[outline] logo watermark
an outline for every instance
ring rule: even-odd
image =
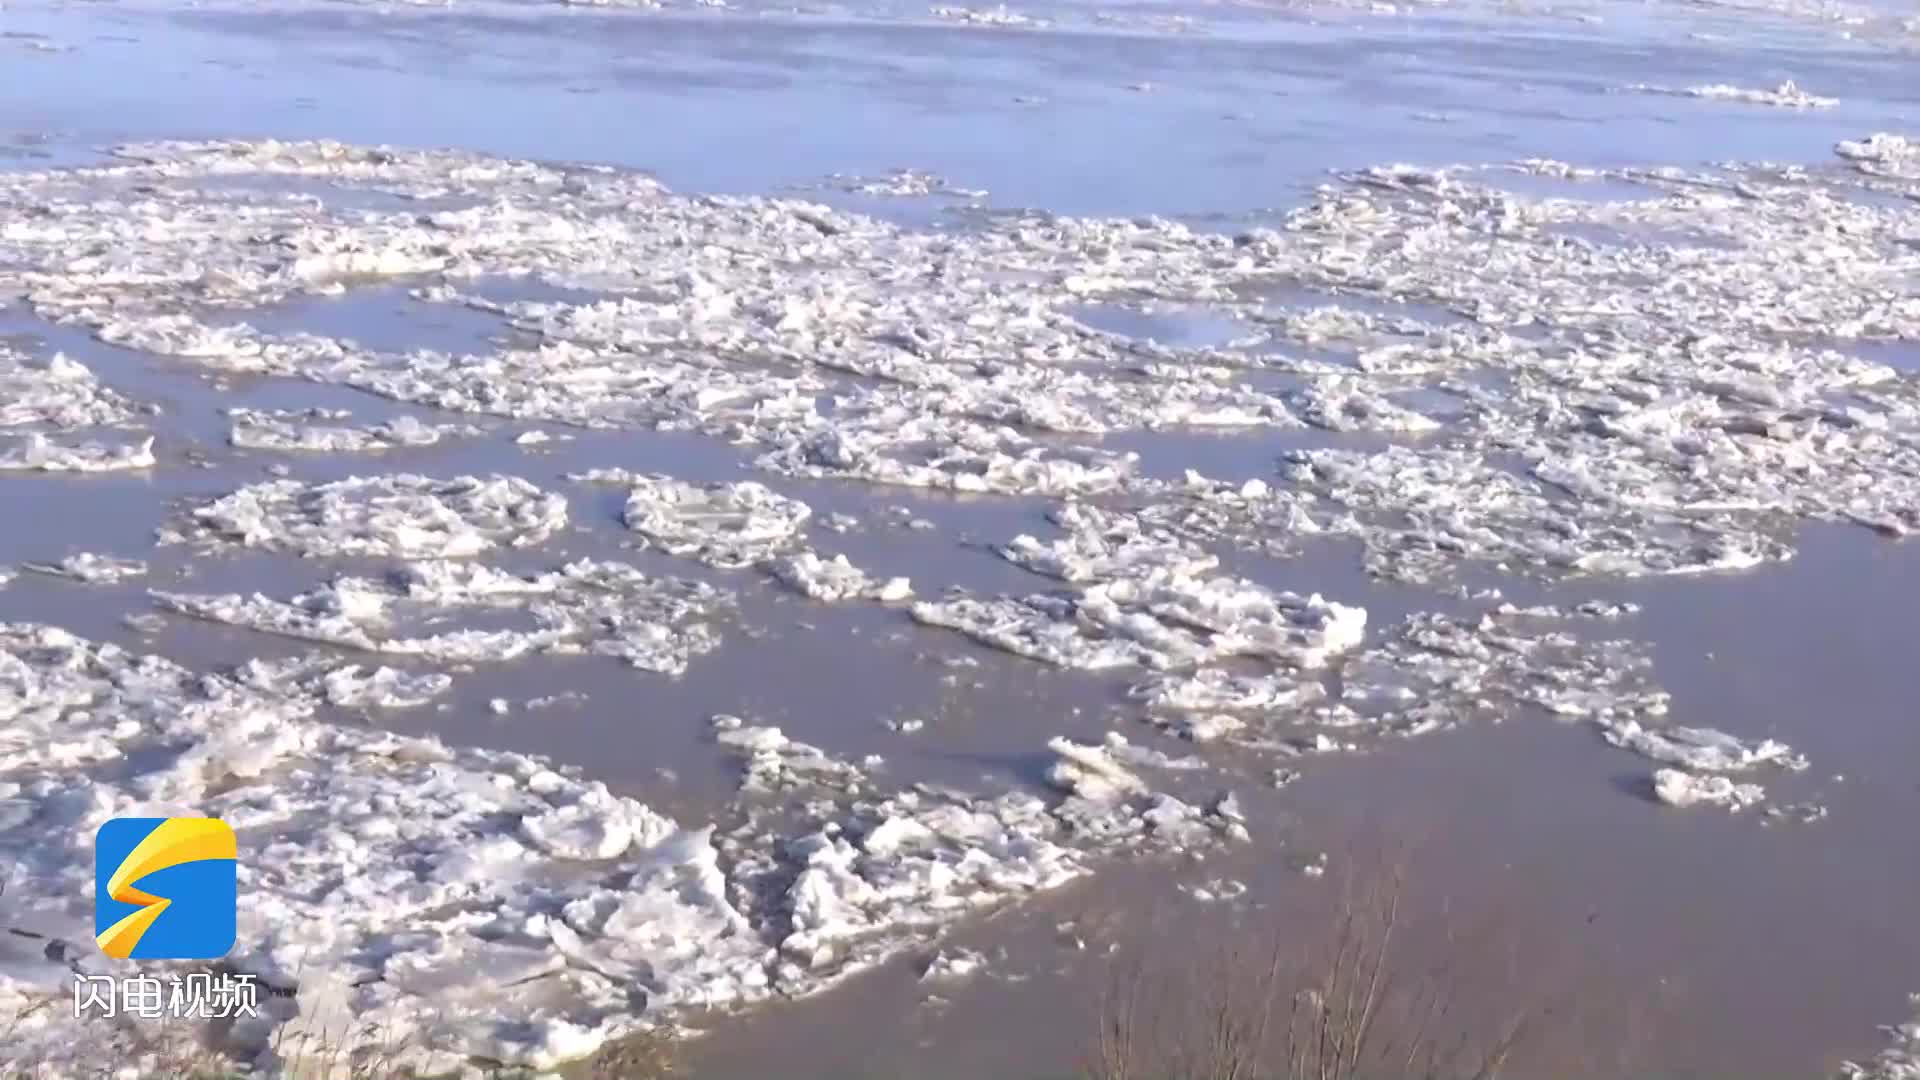
[[[236,973],[195,972],[165,976],[142,974],[126,976],[75,974],[73,986],[73,1015],[75,1019],[129,1017],[148,1019],[239,1019],[260,1017],[260,986],[252,975]]]
[[[226,956],[236,941],[237,847],[235,833],[222,821],[210,818],[115,818],[102,823],[95,837],[95,937],[101,951],[117,959],[213,960]]]

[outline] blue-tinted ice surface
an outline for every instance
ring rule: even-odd
[[[0,248],[9,322],[0,496],[41,526],[0,535],[0,612],[82,633],[0,626],[0,746],[27,765],[0,769],[0,854],[27,869],[10,891],[34,929],[68,934],[85,829],[98,814],[180,805],[229,814],[274,840],[241,962],[303,985],[303,1013],[235,1033],[240,1053],[302,1046],[342,1003],[439,1070],[472,1053],[546,1067],[662,1017],[820,989],[934,933],[964,910],[1054,888],[1118,845],[1201,849],[1249,831],[1208,786],[1253,762],[1546,709],[1675,774],[1649,788],[1668,803],[1748,803],[1807,765],[1766,731],[1667,716],[1636,633],[1613,608],[1506,608],[1478,588],[1525,572],[1624,576],[1737,570],[1788,556],[1802,515],[1910,532],[1914,420],[1912,298],[1890,282],[1913,239],[1913,152],[1887,141],[1831,158],[1837,140],[1915,130],[1914,29],[1898,9],[1857,17],[1767,0],[1708,8],[1629,5],[861,5],[598,8],[458,1],[449,5],[11,5],[0,95],[7,174],[102,163],[105,145],[157,139],[321,139],[467,152],[427,157],[309,146],[164,147],[125,174],[10,186]],[[955,759],[1018,764],[960,777],[906,751],[896,772],[865,758],[884,710],[959,698],[975,731],[919,735]],[[626,767],[693,727],[743,791],[718,811]],[[1113,716],[1215,744],[1227,769],[1202,769],[1105,732]],[[50,1020],[28,1030],[37,1053],[131,1053],[138,1032],[84,1042]],[[895,661],[898,692],[856,646],[769,647],[795,618]],[[571,708],[599,721],[570,745],[501,728]],[[646,170],[683,199],[619,174],[495,167],[494,155]],[[0,1014],[48,974],[0,950]],[[782,724],[715,723],[681,705],[775,711],[808,679]],[[1380,581],[1355,584],[1310,557],[1359,548]],[[840,210],[707,202],[707,193],[810,198]],[[817,800],[764,818],[753,801],[797,791]],[[130,636],[95,613],[112,603],[138,616]],[[346,873],[298,857],[338,849]],[[967,790],[909,791],[924,774]],[[432,721],[383,718],[449,703]]]

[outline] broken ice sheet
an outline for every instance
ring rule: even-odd
[[[877,798],[855,773],[772,729],[721,719],[718,734],[808,791],[799,824],[752,817],[729,834],[678,825],[640,804],[524,755],[463,749],[315,719],[321,705],[434,692],[438,681],[309,660],[249,663],[233,676],[202,674],[40,626],[0,626],[0,811],[34,827],[0,830],[0,855],[10,863],[9,914],[78,938],[84,931],[70,898],[84,890],[85,848],[100,819],[188,807],[226,819],[248,838],[235,966],[300,994],[259,1021],[236,1025],[226,1043],[241,1060],[272,1068],[276,1053],[324,1030],[329,1016],[354,1016],[342,1053],[385,1048],[397,1067],[442,1072],[478,1055],[529,1068],[548,1069],[682,1010],[750,1004],[774,992],[809,993],[927,940],[958,915],[1058,885],[1086,872],[1089,854],[1124,840],[1173,851],[1244,835],[1243,818],[1229,797],[1204,810],[1143,786],[1090,799],[1084,791],[1055,809],[1029,794],[978,797],[928,787]],[[1114,740],[1087,753],[1143,769],[1169,761]],[[57,1013],[31,1037],[49,1045],[78,1032]],[[0,1001],[12,1001],[33,987],[2,971]]]
[[[1332,524],[1367,538],[1376,573],[1436,578],[1456,553],[1544,573],[1646,574],[1744,566],[1784,555],[1792,518],[1822,517],[1911,531],[1917,392],[1877,365],[1847,364],[1786,344],[1810,333],[1895,340],[1920,336],[1920,310],[1895,294],[1914,211],[1833,198],[1828,176],[1735,166],[1711,175],[1640,169],[1629,177],[1670,194],[1625,202],[1530,199],[1470,184],[1453,172],[1398,167],[1350,173],[1276,228],[1227,237],[1156,219],[1128,222],[1012,215],[970,232],[921,231],[790,200],[682,198],[633,173],[324,143],[172,143],[133,148],[121,169],[30,174],[0,183],[0,203],[42,205],[71,193],[60,216],[9,232],[9,256],[43,270],[32,295],[41,313],[178,355],[356,386],[405,401],[528,420],[702,430],[752,448],[769,471],[966,491],[1041,494],[1155,493],[1125,457],[1038,436],[1222,424],[1296,428],[1302,421],[1403,434],[1440,424],[1449,448],[1421,475],[1388,458],[1359,463],[1385,485],[1369,491],[1353,474],[1307,481],[1318,507],[1293,499],[1289,528]],[[507,305],[515,326],[541,343],[471,356],[373,353],[333,338],[232,333],[214,343],[182,287],[129,291],[98,267],[54,258],[107,234],[145,266],[220,266],[214,301],[229,308],[263,307],[293,292],[338,289],[345,271],[381,274],[436,265],[454,281],[529,275],[620,290],[618,300],[566,296]],[[1393,310],[1441,310],[1453,323],[1412,325],[1401,343],[1358,342],[1352,369],[1328,368],[1291,396],[1262,392],[1231,374],[1268,368],[1273,359],[1231,346],[1154,350],[1086,330],[1071,311],[1127,294],[1239,318],[1260,314],[1249,296],[1276,282]],[[476,204],[435,214],[340,214],[307,204],[262,207],[182,184],[157,197],[136,185],[252,172],[401,190],[457,192]],[[1856,165],[1897,173],[1910,156],[1896,135],[1842,144],[1838,152]],[[1551,240],[1571,227],[1624,230],[1647,241],[1613,250]],[[1822,403],[1873,384],[1873,430]],[[1426,415],[1420,380],[1468,394],[1454,414]],[[1462,480],[1477,498],[1437,507],[1428,486]],[[133,209],[177,227],[119,237]],[[1656,423],[1665,398],[1712,401]],[[1268,324],[1282,338],[1314,332],[1290,316]],[[1681,236],[1728,238],[1709,258]],[[285,236],[295,252],[264,245],[259,236]]]
[[[545,573],[522,577],[466,562],[431,561],[408,564],[380,580],[343,576],[285,601],[262,595],[200,595],[155,591],[152,597],[164,610],[229,625],[354,649],[454,663],[509,661],[533,653],[591,653],[619,658],[635,668],[673,675],[683,673],[692,658],[715,650],[721,641],[711,622],[733,605],[731,594],[703,583],[650,576],[626,564],[580,560]],[[461,615],[463,622],[455,629],[437,629],[444,615]],[[517,625],[488,629],[483,623],[504,618]]]
[[[91,553],[78,553],[64,558],[56,563],[26,563],[24,569],[51,576],[63,577],[86,584],[111,584],[134,577],[144,576],[149,570],[145,561],[125,559]]]
[[[1366,610],[1312,596],[1276,593],[1250,581],[1208,573],[1218,560],[1174,532],[1137,517],[1071,503],[1051,515],[1067,535],[1046,543],[1024,534],[1000,550],[1009,561],[1077,585],[1077,590],[984,600],[959,592],[914,604],[911,614],[920,623],[954,629],[990,646],[1058,666],[1095,670],[1125,666],[1173,669],[1231,657],[1257,657],[1300,668],[1316,668],[1362,641],[1366,624]]]
[[[758,482],[722,483],[701,487],[658,475],[627,475],[630,491],[623,517],[627,526],[667,553],[690,557],[715,567],[736,568],[755,564],[792,544],[812,513],[803,502],[778,494]]]
[[[819,786],[847,793],[859,792],[867,787],[866,778],[857,766],[838,760],[817,747],[790,739],[776,726],[748,726],[740,717],[722,715],[711,718],[716,742],[745,758],[741,789],[761,794]]]
[[[0,853],[9,865],[9,921],[27,919],[78,939],[87,936],[70,898],[84,893],[91,831],[108,816],[194,811],[220,816],[248,838],[235,965],[279,985],[298,985],[301,1017],[235,1024],[229,1040],[239,1058],[267,1067],[300,1030],[344,1011],[422,1071],[444,1071],[472,1053],[545,1068],[634,1029],[642,1010],[626,985],[644,983],[648,1009],[750,1000],[764,991],[768,953],[729,902],[706,830],[684,830],[645,807],[518,755],[466,750],[311,719],[317,697],[288,684],[268,689],[99,646],[46,627],[0,626],[1,792],[32,828],[0,830]],[[78,1028],[56,1022],[32,1035],[46,1041],[79,1037]],[[0,1000],[11,1000],[25,988],[0,974]],[[120,761],[110,780],[93,766]]]
[[[538,545],[567,523],[567,504],[564,496],[543,492],[522,478],[498,475],[438,480],[409,473],[310,484],[285,479],[252,485],[182,514],[161,532],[162,543],[232,544],[311,556],[378,556],[402,558],[442,558],[471,556],[497,548]]]
[[[238,448],[284,452],[333,453],[361,453],[433,445],[448,437],[479,434],[482,430],[471,425],[429,424],[405,415],[378,424],[355,426],[338,423],[348,416],[313,410],[287,411],[232,409],[230,442]]]
[[[1920,340],[1920,310],[1909,295],[1920,206],[1905,197],[1920,160],[1904,136],[1843,143],[1830,169],[1596,170],[1651,193],[1628,202],[1515,197],[1436,170],[1389,168],[1342,175],[1277,227],[1230,235],[1169,222],[1007,214],[966,230],[916,229],[785,199],[682,197],[633,172],[326,143],[178,143],[137,148],[116,169],[0,174],[0,289],[27,289],[38,315],[213,369],[263,372],[374,391],[397,401],[530,423],[700,432],[733,443],[766,472],[959,492],[1098,499],[1103,515],[1009,547],[1007,556],[1065,586],[1019,598],[938,596],[921,610],[1003,648],[1074,666],[1145,665],[1141,692],[1164,714],[1236,718],[1189,726],[1246,745],[1353,747],[1369,724],[1408,734],[1527,706],[1655,731],[1665,709],[1631,647],[1583,643],[1500,614],[1360,628],[1335,608],[1208,574],[1205,546],[1278,551],[1314,534],[1358,537],[1377,575],[1439,581],[1471,561],[1531,574],[1663,574],[1745,567],[1786,556],[1797,524],[1842,519],[1897,535],[1920,528],[1920,384],[1888,366],[1844,354],[1849,342]],[[338,986],[380,1004],[444,995],[487,1030],[428,1040],[528,1062],[589,1045],[637,1011],[627,984],[673,1001],[751,1001],[763,985],[812,989],[971,907],[1004,901],[1079,873],[1102,844],[1223,837],[1234,815],[1149,790],[1110,801],[906,792],[893,799],[834,794],[797,834],[761,827],[730,837],[725,896],[753,934],[714,905],[698,828],[673,853],[580,890],[497,902],[495,877],[448,869],[483,907],[389,939],[348,926],[342,956],[395,958],[374,976],[349,965]],[[299,599],[195,598],[207,613],[382,646],[420,640],[441,656],[502,656],[537,647],[622,650],[671,668],[662,622],[626,606],[640,584],[541,583],[534,578],[335,582]],[[457,482],[390,478],[245,489],[173,528],[207,544],[407,559],[462,557],[541,542],[566,521],[556,496],[489,477]],[[372,349],[319,334],[271,334],[230,322],[286,300],[426,270],[460,282],[521,273],[601,292],[501,305],[524,342],[486,344],[474,355]],[[635,848],[636,813],[554,780],[547,807],[512,802],[462,765],[486,812],[424,805],[413,774],[351,758],[353,804],[394,808],[373,830],[444,817],[467,830],[482,863],[499,834],[537,855],[494,876],[546,880],[552,860]],[[1255,481],[1155,480],[1099,438],[1201,425],[1297,431],[1305,424],[1421,442],[1385,452],[1343,441]],[[7,426],[47,464],[128,465],[152,453],[98,395],[26,374],[48,406]],[[1270,341],[1151,346],[1089,331],[1073,310],[1138,299],[1259,325]],[[466,199],[465,209],[387,212],[241,199],[206,180],[252,175]],[[798,536],[733,541],[667,515],[659,535],[727,559],[803,558]],[[423,887],[391,847],[369,854],[384,903]],[[306,830],[331,828],[324,798],[297,786],[279,798]],[[849,588],[854,575],[826,557],[793,574],[807,591]],[[1283,312],[1252,298],[1279,283],[1339,301]],[[324,894],[291,841],[275,852],[299,897]],[[158,768],[81,731],[54,746]],[[503,985],[556,966],[515,993],[578,993],[587,1004],[510,1001]],[[470,620],[465,639],[414,622],[448,613]],[[201,712],[210,730],[248,733],[249,717]],[[271,758],[238,752],[211,755],[244,774]],[[45,656],[19,649],[35,696]],[[482,1047],[506,1015],[538,1017]],[[734,965],[756,940],[779,959]],[[1304,717],[1306,730],[1273,730],[1274,716]],[[103,687],[60,699],[97,706]],[[310,707],[325,686],[289,690]],[[1152,768],[1113,759],[1145,784]]]
[[[984,798],[923,786],[882,799],[855,792],[808,803],[803,810],[818,826],[789,841],[771,842],[763,826],[749,823],[723,839],[722,847],[737,868],[736,896],[777,896],[764,915],[768,932],[779,939],[782,958],[775,979],[785,989],[803,988],[826,974],[859,971],[902,949],[918,929],[933,927],[965,912],[1058,886],[1089,871],[1091,855],[1125,842],[1138,851],[1183,851],[1245,837],[1244,823],[1230,797],[1203,810],[1139,781],[1116,783],[1110,778],[1134,775],[1116,753],[1136,763],[1149,762],[1151,752],[1131,753],[1124,739],[1091,748],[1056,739],[1049,747],[1072,772],[1072,794],[1056,806],[1022,792]],[[789,756],[790,743],[769,728],[724,727],[760,755]],[[821,761],[803,750],[799,757],[816,769]],[[832,782],[814,792],[831,792]]]
[[[240,665],[232,674],[240,684],[262,691],[284,691],[291,686],[330,705],[345,708],[413,709],[427,704],[452,688],[452,677],[438,672],[417,673],[383,666],[369,668],[355,664],[340,664],[334,656],[313,656],[276,662],[256,658]]]

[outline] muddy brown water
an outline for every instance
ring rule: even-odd
[[[1831,1075],[1842,1057],[1868,1058],[1887,1041],[1878,1025],[1900,1021],[1920,954],[1920,926],[1911,904],[1920,887],[1911,829],[1920,818],[1920,673],[1910,649],[1920,630],[1920,548],[1883,542],[1860,530],[1812,527],[1795,561],[1747,574],[1684,582],[1580,589],[1644,604],[1631,628],[1653,640],[1659,678],[1674,694],[1674,719],[1790,741],[1813,759],[1807,774],[1766,778],[1778,801],[1817,800],[1830,815],[1812,824],[1662,807],[1649,798],[1646,761],[1606,747],[1592,730],[1537,715],[1388,745],[1368,753],[1317,760],[1284,792],[1242,791],[1262,828],[1252,848],[1190,865],[1178,861],[1116,867],[1031,904],[957,927],[947,945],[986,953],[986,972],[958,982],[922,980],[929,953],[913,954],[830,995],[715,1024],[687,1048],[691,1073],[706,1080],[854,1077],[960,1080],[1073,1076],[1088,1050],[1113,971],[1107,950],[1155,955],[1168,979],[1227,937],[1324,936],[1326,916],[1290,923],[1262,914],[1335,890],[1336,870],[1316,880],[1296,869],[1302,858],[1323,851],[1361,863],[1401,858],[1422,914],[1414,932],[1431,940],[1490,916],[1511,929],[1480,961],[1499,1001],[1528,1004],[1575,994],[1572,1017],[1539,1052],[1533,1075],[1783,1079]],[[1200,902],[1180,889],[1219,880],[1244,882],[1248,893],[1235,902]]]

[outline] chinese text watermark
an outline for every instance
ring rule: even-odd
[[[93,1016],[104,1018],[122,1017],[198,1019],[259,1018],[260,1012],[258,985],[252,975],[200,972],[162,976],[147,974],[125,976],[76,974],[73,986],[73,1015],[77,1019]]]

